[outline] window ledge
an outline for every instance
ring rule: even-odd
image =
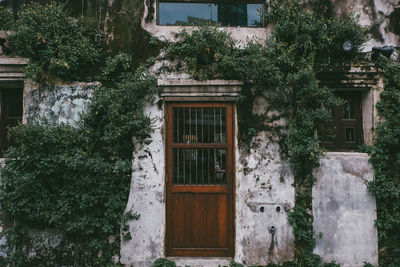
[[[324,157],[368,157],[370,156],[366,153],[358,152],[325,152],[324,155]]]

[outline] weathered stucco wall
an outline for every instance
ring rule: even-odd
[[[138,220],[132,220],[128,222],[132,238],[130,241],[122,241],[121,246],[121,262],[125,264],[140,267],[150,266],[158,258],[164,256],[165,219],[165,172],[164,167],[165,163],[164,142],[164,117],[163,109],[160,109],[155,102],[153,105],[148,105],[145,111],[151,118],[153,123],[153,132],[149,138],[142,144],[137,144],[135,148],[136,152],[133,157],[133,170],[130,193],[126,210],[136,212],[141,215]]]
[[[293,182],[293,177],[289,164],[281,159],[279,151],[279,145],[271,139],[267,132],[263,132],[253,139],[249,152],[237,150],[236,173],[236,214],[235,261],[249,265],[265,265],[269,263],[280,263],[291,260],[293,256],[293,245],[294,237],[292,232],[292,228],[288,222],[288,213],[294,205],[294,189],[291,185]]]
[[[101,85],[98,83],[78,83],[62,85],[37,85],[30,83],[26,83],[24,90],[24,120],[30,122],[45,119],[51,123],[55,124],[64,123],[74,125],[79,119],[81,113],[85,111],[94,91],[95,87]]]
[[[368,163],[369,155],[362,153],[339,153],[329,152],[321,161],[321,166],[315,173],[317,181],[313,189],[313,202],[314,230],[316,234],[317,245],[314,253],[321,255],[325,261],[335,261],[343,267],[354,267],[363,266],[363,262],[368,262],[377,266],[378,257],[377,238],[377,231],[373,224],[376,219],[376,208],[375,199],[372,194],[368,192],[366,182],[373,180],[373,171],[372,166]]]

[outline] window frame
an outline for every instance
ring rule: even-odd
[[[340,91],[339,90],[334,92],[335,96],[340,98],[345,101],[351,99],[353,100],[354,115],[354,119],[343,119],[343,106],[338,106],[333,108],[332,112],[332,116],[335,136],[332,142],[325,142],[324,147],[330,151],[354,151],[358,150],[360,146],[364,143],[363,132],[362,92],[358,90],[350,90]],[[350,143],[345,141],[346,135],[345,128],[354,128],[354,143]]]
[[[166,27],[188,27],[199,26],[197,25],[184,26],[176,25],[160,25],[160,19],[159,21],[160,15],[160,8],[159,6],[160,2],[181,3],[197,3],[218,4],[230,3],[241,4],[261,4],[262,6],[262,14],[266,13],[265,12],[266,6],[266,2],[261,0],[229,0],[231,1],[225,0],[220,0],[212,3],[208,0],[186,0],[188,1],[182,0],[157,0],[156,3],[156,24],[157,26]],[[223,27],[230,28],[265,28],[266,26],[265,16],[263,15],[261,19],[262,21],[262,25],[260,26],[238,26],[218,25],[218,27],[225,28]]]

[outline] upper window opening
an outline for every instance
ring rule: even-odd
[[[330,150],[340,150],[344,151],[355,150],[362,144],[362,121],[361,98],[361,91],[348,91],[346,92],[336,92],[335,95],[340,98],[344,101],[343,105],[339,107],[335,107],[332,112],[335,126],[333,131],[335,138],[330,142],[325,143],[325,147]]]
[[[158,24],[166,26],[183,26],[200,25],[206,23],[218,24],[222,26],[232,26],[255,27],[263,26],[263,4],[259,3],[246,3],[228,2],[220,3],[192,2],[160,1],[158,4]]]
[[[7,149],[10,145],[10,141],[8,135],[8,131],[9,127],[15,126],[22,121],[23,105],[23,92],[22,88],[5,88],[0,90],[1,105],[0,112],[0,153]]]

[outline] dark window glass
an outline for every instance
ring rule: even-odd
[[[175,107],[173,112],[174,116],[174,126],[173,131],[174,139],[173,137],[174,143],[226,143],[226,108],[220,107],[210,107],[212,108],[204,107]]]
[[[346,143],[354,143],[355,141],[355,128],[353,127],[346,127],[345,129],[346,139]]]
[[[209,149],[205,148],[185,149],[177,148],[173,150],[173,160],[174,164],[173,169],[174,184],[199,184],[203,185],[208,184],[226,184],[226,149],[217,149],[213,148]]]
[[[0,111],[0,151],[2,152],[10,146],[10,140],[8,136],[8,128],[15,126],[22,121],[23,107],[23,90],[20,88],[9,88],[5,89],[0,89],[1,106]]]
[[[204,23],[218,23],[224,26],[244,26],[251,27],[262,26],[262,4],[230,3],[213,4],[209,3],[187,3],[165,2],[159,2],[159,25],[173,25],[177,26],[194,25],[198,25]]]
[[[342,111],[343,119],[355,119],[354,115],[355,111],[354,100],[352,98],[348,98],[347,97],[346,102],[342,107]]]

